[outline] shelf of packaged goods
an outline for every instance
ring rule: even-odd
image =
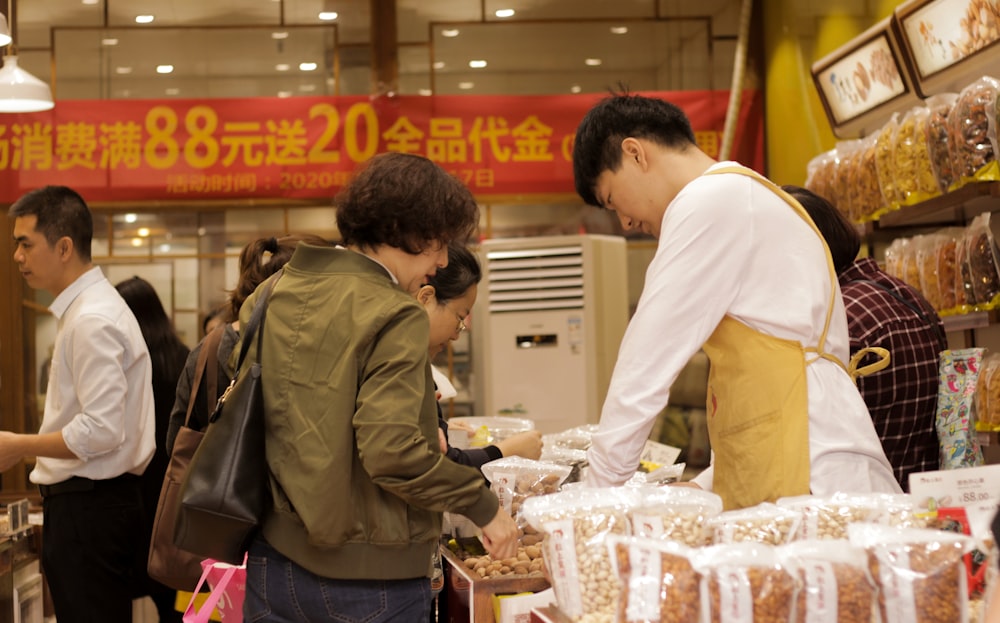
[[[952,332],[970,330],[982,328],[995,324],[998,320],[996,311],[992,310],[945,316],[941,318],[946,332]]]
[[[993,181],[971,183],[945,194],[911,206],[906,206],[883,215],[873,226],[877,229],[937,225],[949,225],[966,223],[982,212],[1000,209],[1000,182]]]

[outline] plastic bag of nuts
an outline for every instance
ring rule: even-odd
[[[833,170],[834,176],[831,199],[836,208],[852,222],[858,222],[858,209],[852,202],[854,195],[851,188],[852,178],[852,156],[862,143],[858,138],[837,142],[835,150],[836,156],[836,165]]]
[[[953,313],[959,312],[960,293],[957,288],[959,283],[957,248],[959,241],[963,239],[964,229],[957,227],[940,229],[936,249],[937,263],[942,311]]]
[[[966,582],[966,571],[962,557],[974,548],[974,540],[966,535],[936,530],[891,527],[874,524],[854,524],[849,527],[849,539],[851,544],[866,551],[870,573],[879,589],[878,600],[883,623],[952,623],[965,621],[968,614],[968,598]]]
[[[805,183],[806,188],[818,195],[833,201],[834,192],[833,191],[836,162],[836,150],[828,150],[811,159],[807,166],[807,177]]]
[[[777,552],[780,563],[787,571],[797,577],[800,585],[798,590],[794,621],[798,623],[871,623],[876,606],[876,591],[874,583],[868,571],[866,554],[863,549],[856,548],[843,541],[824,541],[806,540],[779,547]]]
[[[488,462],[481,466],[481,471],[490,482],[492,491],[497,495],[502,507],[510,513],[523,529],[524,523],[520,516],[520,511],[525,499],[532,496],[556,493],[572,471],[571,467],[554,463],[539,461],[517,456],[510,456]]]
[[[955,168],[955,163],[950,151],[948,117],[958,96],[958,93],[942,93],[929,97],[925,102],[929,110],[929,114],[926,129],[926,141],[933,171],[941,193],[948,192],[958,178]]]
[[[919,289],[935,311],[943,309],[937,247],[942,238],[937,232],[922,236],[920,243],[916,248],[916,253],[920,284]]]
[[[558,493],[528,498],[522,508],[522,514],[529,524],[543,534],[542,548],[546,566],[559,608],[562,612],[578,623],[609,623],[615,616],[619,588],[614,576],[605,538],[612,534],[625,535],[629,533],[628,510],[635,505],[640,494],[636,488],[594,488],[576,487]]]
[[[985,356],[981,363],[976,392],[976,405],[977,419],[975,427],[977,431],[991,431],[1000,430],[1000,353],[991,353]]]
[[[765,502],[755,506],[742,509],[723,512],[711,518],[707,522],[713,534],[713,542],[717,544],[724,543],[755,542],[773,545],[779,545],[791,542],[798,531],[802,520],[802,513],[797,510],[781,507],[772,503]]]
[[[949,115],[950,148],[956,169],[956,174],[963,180],[978,178],[978,172],[996,159],[995,154],[996,132],[996,101],[1000,88],[1000,81],[987,75],[963,88]],[[987,179],[995,179],[995,174]]]
[[[712,544],[713,534],[707,522],[722,512],[723,505],[721,497],[711,492],[687,487],[663,487],[643,495],[642,499],[631,511],[629,517],[633,535],[656,539],[677,541],[691,547],[697,547]]]
[[[816,496],[808,495],[780,498],[775,502],[779,507],[792,509],[800,512],[802,517],[799,529],[795,536],[795,540],[835,540],[847,538],[847,526],[852,523],[869,521],[878,515],[879,502],[871,496],[854,495],[836,493],[829,496]]]
[[[922,105],[911,108],[902,118],[895,134],[893,151],[894,157],[894,176],[900,195],[901,202],[905,205],[912,205],[938,195],[940,191],[931,162],[926,136],[930,113],[928,108]]]
[[[899,208],[901,198],[894,175],[893,150],[895,132],[898,127],[898,113],[893,113],[888,120],[882,127],[877,135],[875,146],[876,171],[884,203],[889,209]]]
[[[996,306],[1000,295],[1000,252],[997,248],[990,226],[991,212],[984,212],[973,219],[966,230],[965,242],[969,267],[971,275],[972,287],[977,304],[977,309],[991,309]]]
[[[617,535],[609,535],[607,541],[615,573],[619,580],[619,596],[616,621],[620,623],[700,623],[700,574],[695,571],[690,561],[694,550],[676,542]]]
[[[741,621],[757,623],[784,623],[792,620],[798,584],[795,578],[780,565],[775,547],[759,543],[733,543],[700,548],[692,558],[692,565],[702,576],[701,592],[708,611],[703,613],[703,621],[714,623]]]

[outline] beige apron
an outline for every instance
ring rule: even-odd
[[[767,335],[753,329],[729,316],[725,316],[703,347],[710,360],[707,410],[709,435],[714,455],[713,491],[720,495],[726,510],[744,508],[783,497],[810,493],[810,464],[806,367],[821,357],[833,361],[846,368],[836,357],[823,350],[832,315],[837,279],[826,243],[806,212],[797,201],[770,181],[747,168],[730,166],[710,171],[705,174],[739,173],[756,179],[785,200],[810,226],[824,244],[831,283],[831,301],[817,346],[803,348],[800,342]],[[817,356],[807,360],[807,352]]]

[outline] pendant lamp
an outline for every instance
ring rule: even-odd
[[[54,106],[51,90],[48,84],[40,80],[18,66],[16,52],[11,38],[8,34],[7,50],[3,58],[3,65],[0,69],[0,113],[24,113],[51,110]],[[0,41],[3,41],[2,32],[7,30],[6,18],[0,25],[3,29],[0,33]],[[8,0],[8,15],[12,15],[13,0]]]
[[[0,13],[0,47],[6,46],[10,44],[12,40],[6,16]]]

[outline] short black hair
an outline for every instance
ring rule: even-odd
[[[781,188],[798,201],[807,212],[826,241],[831,253],[835,271],[839,274],[853,263],[856,259],[861,247],[861,236],[853,224],[825,198],[805,188],[792,185],[786,185]]]
[[[374,248],[385,245],[401,249],[410,254],[417,254],[437,243],[447,244],[454,240],[466,240],[474,234],[478,226],[479,210],[471,191],[458,179],[427,158],[412,154],[386,152],[375,156],[361,166],[352,180],[336,198],[337,223],[344,245],[356,245],[362,248]]]
[[[603,99],[587,112],[577,129],[573,149],[573,166],[576,191],[587,204],[601,206],[594,192],[597,179],[605,170],[615,171],[620,167],[622,157],[621,142],[628,137],[646,139],[661,145],[683,151],[697,143],[688,117],[678,106],[661,99],[625,93],[619,93]]]
[[[68,237],[72,240],[75,251],[82,261],[90,264],[93,233],[93,217],[83,198],[75,191],[67,187],[50,185],[29,192],[20,197],[9,209],[8,216],[12,218],[31,216],[36,216],[35,230],[42,233],[49,245],[53,246],[61,237]]]
[[[479,283],[482,277],[481,267],[475,254],[464,245],[450,244],[448,250],[448,266],[438,269],[433,277],[429,278],[427,283],[435,288],[435,299],[442,304],[462,296],[474,285]]]

